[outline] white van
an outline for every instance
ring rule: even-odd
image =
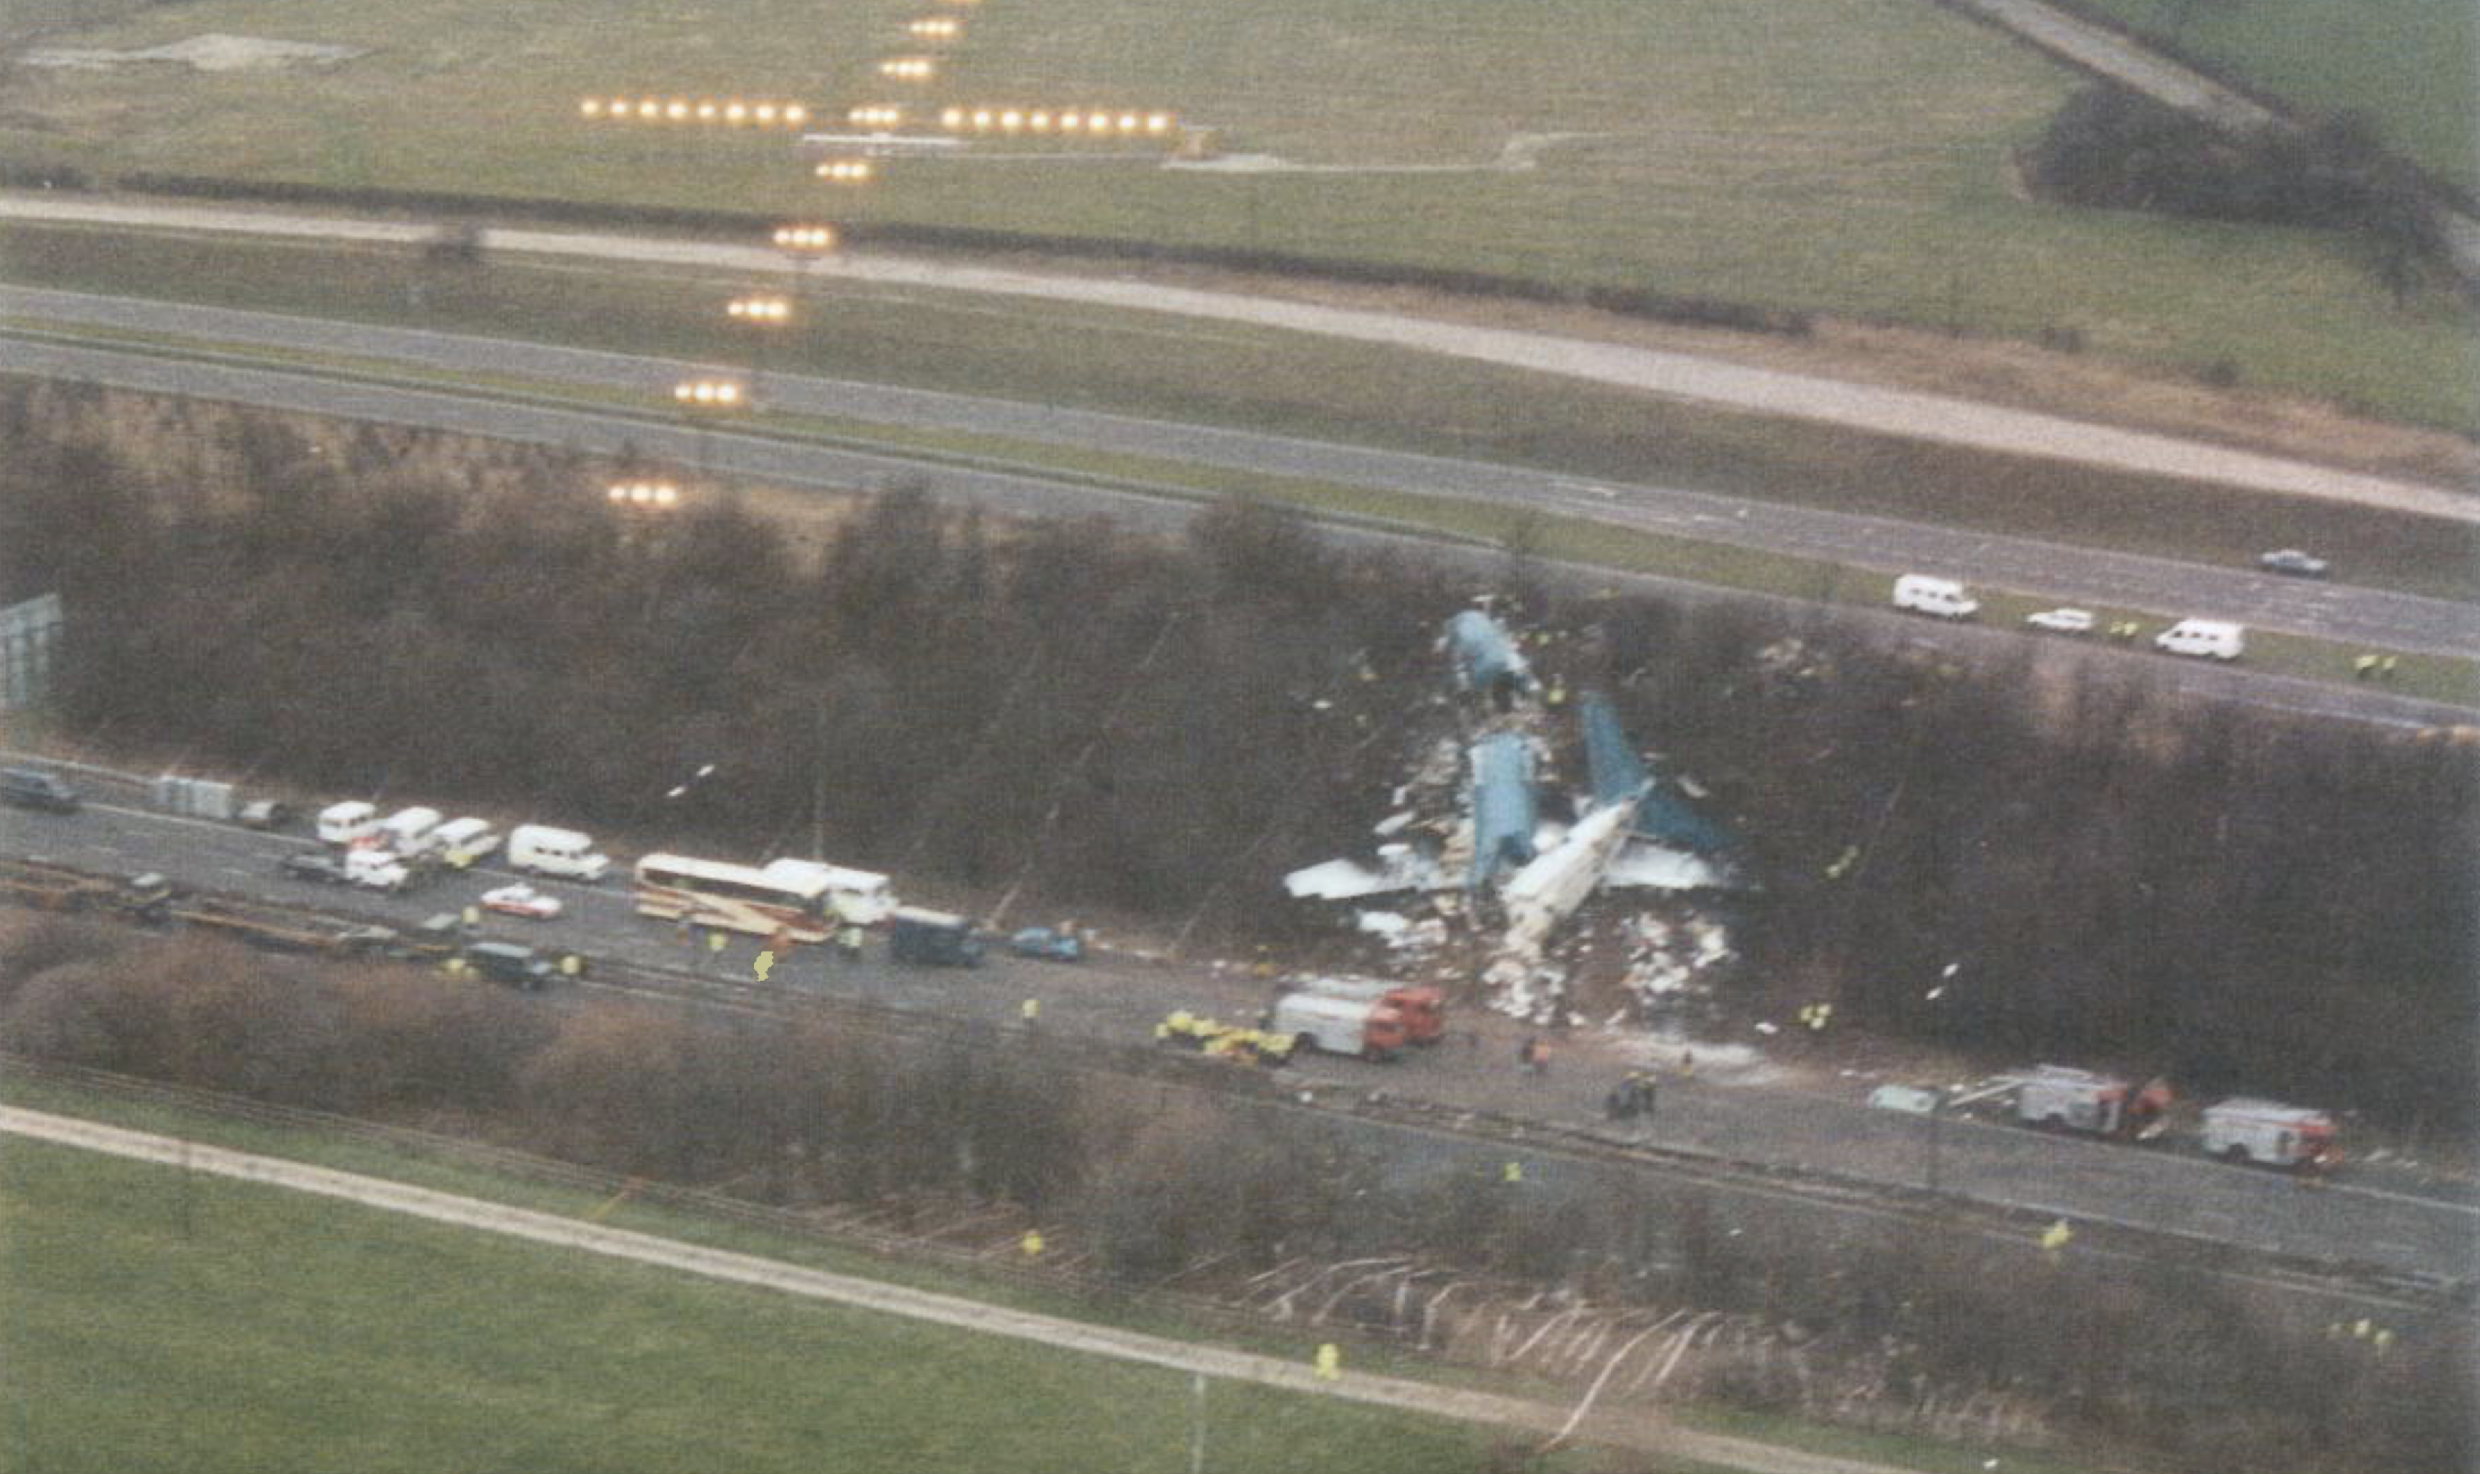
[[[456,819],[439,826],[433,836],[434,845],[449,864],[461,867],[477,862],[497,849],[503,839],[487,820],[469,816]]]
[[[378,838],[399,856],[412,857],[426,854],[436,847],[435,836],[444,816],[439,810],[424,806],[411,806],[390,815],[378,825]]]
[[[1918,574],[1905,574],[1896,579],[1892,599],[1894,607],[1948,619],[1966,619],[1975,614],[1980,606],[1963,584],[1954,580]]]
[[[324,843],[340,846],[354,845],[376,834],[378,829],[378,815],[374,806],[364,801],[346,801],[329,806],[321,811],[317,819],[317,837]]]
[[[2232,622],[2202,619],[2184,619],[2155,636],[2154,644],[2159,650],[2176,655],[2234,661],[2240,658],[2244,649],[2244,627]]]
[[[599,881],[611,866],[607,856],[594,852],[592,837],[580,832],[548,826],[528,824],[515,827],[508,836],[506,851],[508,865],[533,874],[566,877],[590,882]]]

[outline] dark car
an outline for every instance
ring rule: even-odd
[[[1015,932],[1009,939],[1009,950],[1018,956],[1067,962],[1079,961],[1084,954],[1082,938],[1071,928],[1030,927]]]
[[[10,768],[0,771],[0,801],[21,807],[60,813],[70,813],[79,810],[82,802],[77,792],[57,776],[39,769]]]
[[[2302,577],[2324,577],[2329,571],[2328,561],[2297,548],[2286,548],[2260,554],[2259,565],[2267,571],[2279,574]]]
[[[971,922],[961,916],[901,906],[889,915],[889,954],[897,962],[930,965],[972,967],[981,965],[983,949],[980,939],[974,936]]]
[[[285,855],[279,862],[280,873],[292,879],[331,884],[342,884],[348,879],[343,863],[321,851],[302,851]]]
[[[291,828],[294,816],[292,806],[280,800],[262,799],[244,804],[236,819],[243,827],[263,831],[281,831]]]
[[[557,966],[530,947],[500,942],[476,942],[465,947],[463,954],[466,963],[480,977],[529,991],[546,989],[558,975]]]

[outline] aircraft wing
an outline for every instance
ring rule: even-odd
[[[1433,861],[1406,845],[1381,846],[1377,865],[1372,866],[1350,858],[1335,859],[1288,873],[1284,880],[1285,890],[1295,899],[1342,900],[1407,891],[1441,889],[1455,884]]]

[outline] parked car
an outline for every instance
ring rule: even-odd
[[[2082,634],[2090,632],[2095,627],[2095,617],[2091,611],[2073,607],[2062,607],[2037,612],[2027,616],[2024,623],[2037,629],[2064,634]]]
[[[981,964],[984,949],[969,920],[962,916],[910,907],[899,907],[889,914],[890,956],[902,963],[973,967]]]
[[[237,822],[245,828],[264,831],[281,831],[291,828],[295,813],[290,805],[280,800],[262,799],[246,803],[238,813]]]
[[[1065,928],[1031,927],[1016,931],[1009,939],[1009,950],[1017,956],[1071,962],[1080,960],[1083,954],[1083,941],[1073,930]]]
[[[544,991],[559,975],[559,970],[552,961],[539,955],[531,948],[516,944],[485,941],[468,944],[461,954],[466,965],[480,977],[528,991]]]
[[[2329,571],[2329,561],[2297,548],[2286,548],[2266,552],[2260,555],[2258,561],[2261,568],[2277,574],[2313,578],[2324,577]]]
[[[82,801],[76,791],[53,773],[37,769],[10,768],[0,771],[0,800],[15,806],[60,813],[70,813],[79,810]]]
[[[342,884],[348,879],[344,863],[332,854],[322,851],[303,851],[285,854],[279,862],[280,873],[293,879],[330,884]]]
[[[485,892],[479,899],[481,906],[489,910],[536,920],[549,920],[559,915],[563,905],[557,897],[542,893],[523,883],[516,883]]]

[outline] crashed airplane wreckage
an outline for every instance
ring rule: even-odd
[[[1497,619],[1470,609],[1450,620],[1445,636],[1459,688],[1481,698],[1480,729],[1468,743],[1444,742],[1398,794],[1399,810],[1377,826],[1376,864],[1342,858],[1291,872],[1283,884],[1294,899],[1338,901],[1409,892],[1462,892],[1470,902],[1494,901],[1505,925],[1493,971],[1536,964],[1552,931],[1589,896],[1606,885],[1684,890],[1736,887],[1728,836],[1658,782],[1629,743],[1607,697],[1586,691],[1576,703],[1588,771],[1587,789],[1575,797],[1571,824],[1541,818],[1549,705],[1517,645]],[[1448,814],[1423,815],[1421,799],[1454,787],[1455,768],[1468,766],[1469,777]],[[1430,846],[1407,836],[1424,830],[1440,839]]]

